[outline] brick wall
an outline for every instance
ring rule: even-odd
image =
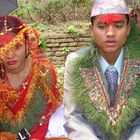
[[[91,37],[90,39],[90,34],[89,32],[80,34],[79,35],[75,35],[64,33],[53,33],[49,32],[45,34],[44,33],[43,37],[46,41],[47,45],[47,47],[44,51],[48,57],[52,62],[55,65],[64,65],[65,60],[68,53],[72,52],[79,49],[80,48],[88,46],[89,41],[90,43]]]

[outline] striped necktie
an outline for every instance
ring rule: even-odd
[[[118,73],[115,67],[108,67],[105,72],[105,76],[107,83],[108,87],[108,91],[110,100],[110,107],[113,107],[116,100],[116,94],[118,87]]]

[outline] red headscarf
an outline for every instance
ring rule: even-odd
[[[38,31],[32,28],[26,24],[23,20],[18,17],[14,16],[0,16],[0,46],[1,44],[3,45],[4,43],[4,47],[1,47],[0,50],[0,60],[4,60],[7,53],[7,51],[13,51],[18,43],[19,43],[25,39],[25,37],[29,40],[27,41],[32,41],[33,43],[31,50],[32,51],[38,48],[39,39],[39,35]]]

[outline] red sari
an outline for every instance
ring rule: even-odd
[[[41,140],[45,139],[45,136],[47,132],[49,120],[52,114],[61,103],[62,99],[60,98],[62,97],[59,93],[57,89],[56,73],[51,63],[46,60],[37,60],[39,61],[34,61],[32,64],[31,72],[30,73],[23,82],[19,89],[17,90],[10,86],[6,84],[0,84],[0,116],[1,124],[0,126],[1,132],[10,132],[14,134],[17,134],[21,129],[25,128],[29,131],[31,135],[31,139],[37,139]]]

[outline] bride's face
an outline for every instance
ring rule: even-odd
[[[9,71],[15,71],[19,72],[17,71],[22,71],[22,69],[24,69],[26,61],[26,54],[27,56],[26,52],[28,51],[26,51],[27,47],[26,49],[27,45],[26,47],[27,44],[25,40],[23,40],[23,41],[17,44],[16,43],[15,49],[14,51],[10,51],[6,53],[6,57],[4,61],[4,65],[6,70]],[[2,44],[4,47],[5,43],[1,44],[0,44],[2,48]]]

